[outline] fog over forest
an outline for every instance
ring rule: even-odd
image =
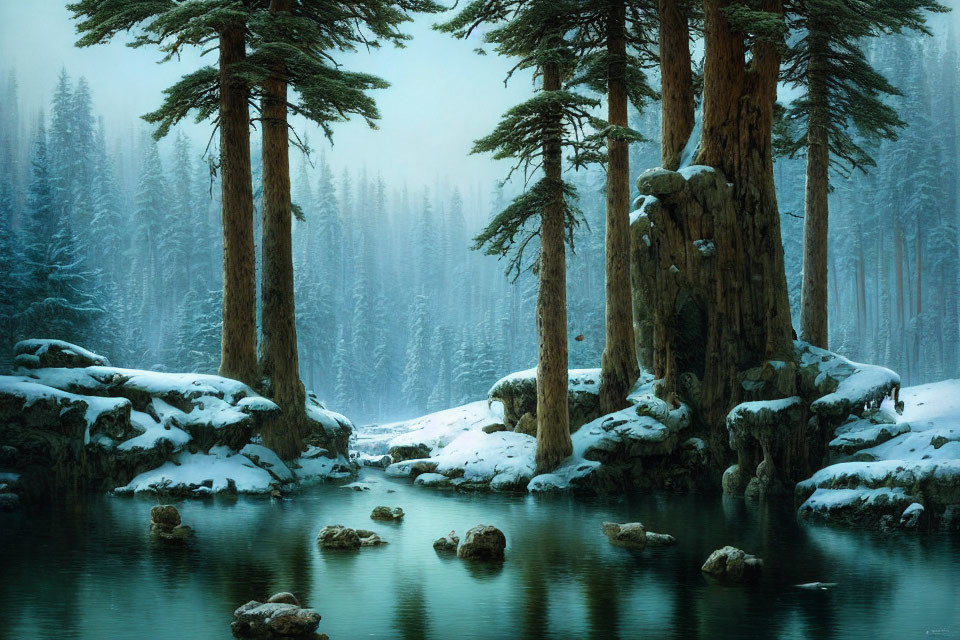
[[[477,399],[502,375],[536,365],[535,277],[527,271],[514,283],[503,274],[505,263],[470,249],[473,237],[522,185],[517,179],[500,187],[509,162],[468,154],[471,143],[491,128],[502,111],[530,89],[530,72],[520,72],[503,88],[509,60],[473,53],[474,43],[457,41],[429,29],[436,17],[420,16],[412,25],[410,46],[352,53],[348,62],[394,83],[376,94],[382,117],[377,131],[358,120],[334,125],[334,145],[302,118],[292,120],[313,153],[291,155],[292,193],[305,218],[294,223],[297,322],[302,379],[316,395],[362,423],[407,417]],[[131,367],[216,373],[219,358],[221,274],[218,183],[207,164],[218,146],[208,123],[185,122],[157,144],[150,138],[151,126],[137,117],[157,107],[163,87],[200,60],[194,51],[161,65],[150,50],[128,49],[120,38],[105,47],[73,48],[76,35],[67,11],[57,2],[0,5],[0,58],[6,64],[0,86],[0,193],[4,231],[4,272],[21,275],[19,295],[4,293],[2,304],[22,320],[5,325],[0,358],[9,358],[12,342],[25,337],[53,335],[83,344]],[[875,147],[876,168],[833,177],[829,255],[830,347],[850,358],[893,367],[908,385],[960,375],[958,312],[958,104],[956,15],[933,17],[934,38],[896,35],[868,45],[869,58],[905,96],[889,99],[907,125],[897,142],[885,141]],[[598,366],[604,342],[604,171],[593,168],[569,173],[588,224],[579,229],[568,265],[570,368]],[[775,170],[794,324],[799,319],[804,158],[778,158]],[[651,102],[642,114],[631,107],[630,121],[648,140],[630,145],[632,175],[659,164],[660,105]],[[22,254],[53,230],[30,225],[32,206],[56,211],[67,222],[42,260]],[[68,313],[53,313],[31,269],[58,272]],[[15,33],[41,27],[47,35],[42,42],[11,38]],[[253,136],[254,185],[259,181],[259,140]],[[36,190],[40,172],[49,178],[48,191]],[[781,99],[797,92],[781,85]]]

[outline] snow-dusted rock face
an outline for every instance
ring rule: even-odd
[[[488,393],[488,397],[491,402],[498,401],[503,404],[503,423],[512,430],[526,413],[536,417],[537,404],[536,379],[536,368],[510,374],[493,385]],[[575,430],[582,425],[595,419],[600,415],[599,393],[600,369],[577,369],[568,371],[568,399],[571,431]]]
[[[960,379],[904,388],[899,393],[902,415],[895,414],[895,400],[887,399],[876,409],[849,416],[835,431],[835,438],[829,443],[834,464],[824,467],[796,486],[796,495],[801,519],[828,524],[911,530],[926,527],[960,528]]]
[[[356,467],[345,458],[352,425],[345,417],[330,411],[312,397],[308,399],[307,412],[315,429],[305,438],[310,447],[301,459],[284,464],[272,451],[253,442],[265,420],[279,412],[279,407],[241,382],[211,375],[145,371],[111,367],[106,359],[69,343],[49,340],[26,340],[16,346],[20,367],[10,376],[0,376],[0,445],[4,454],[0,463],[21,475],[16,486],[38,499],[62,486],[77,486],[95,490],[117,489],[122,493],[146,491],[198,497],[221,491],[268,493],[283,484],[350,475]]]
[[[30,369],[58,367],[63,367],[67,368],[111,365],[106,357],[94,353],[76,345],[64,341],[47,339],[31,339],[18,342],[14,347],[14,366]]]

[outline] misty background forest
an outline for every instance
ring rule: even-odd
[[[0,358],[10,358],[12,344],[25,337],[52,336],[85,345],[131,367],[216,373],[220,350],[221,245],[219,187],[206,142],[179,131],[156,143],[147,123],[107,121],[83,76],[73,76],[66,61],[42,105],[25,101],[19,88],[25,81],[13,66],[0,83],[0,269],[7,275],[0,283]],[[390,182],[371,166],[338,162],[338,148],[321,141],[310,156],[292,155],[292,195],[304,215],[294,223],[296,302],[301,374],[306,387],[359,422],[415,416],[483,397],[501,375],[536,365],[535,276],[525,271],[515,283],[504,275],[504,263],[470,249],[474,236],[520,185],[478,181],[434,167],[420,166],[421,181]],[[957,376],[960,365],[958,202],[958,40],[947,19],[933,21],[945,37],[895,36],[870,45],[869,59],[905,95],[889,98],[908,125],[898,139],[875,146],[876,167],[833,178],[829,251],[829,347],[852,359],[880,364],[900,372],[905,386]],[[597,367],[603,347],[604,171],[595,167],[571,173],[587,223],[579,232],[568,270],[570,368]],[[799,319],[805,159],[780,157],[775,167],[793,322]],[[639,170],[659,164],[659,110],[654,103],[642,113],[631,108],[631,124],[648,139],[630,146],[630,164]],[[259,184],[259,155],[254,138],[254,184]],[[897,179],[905,166],[912,170],[908,182]]]

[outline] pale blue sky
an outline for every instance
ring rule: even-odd
[[[517,75],[505,89],[502,81],[511,62],[493,55],[479,57],[472,51],[479,43],[458,41],[429,29],[438,16],[427,16],[408,26],[415,39],[403,50],[388,48],[343,57],[349,69],[377,74],[391,82],[391,88],[375,93],[382,115],[379,131],[371,131],[361,121],[336,125],[334,147],[326,153],[336,166],[367,166],[372,173],[380,172],[392,184],[406,179],[412,185],[430,183],[439,175],[457,184],[488,183],[502,176],[507,167],[484,156],[467,156],[472,140],[490,131],[506,108],[530,95],[530,75]],[[150,48],[132,49],[123,45],[124,37],[106,46],[78,49],[73,46],[77,34],[63,2],[54,0],[0,0],[0,68],[17,70],[23,107],[30,113],[48,103],[59,71],[64,64],[72,77],[85,76],[91,85],[96,112],[105,115],[113,136],[139,124],[137,118],[160,103],[162,89],[199,64],[216,63],[215,52],[201,59],[198,52],[187,52],[181,60],[158,65],[159,54]],[[206,144],[209,128],[190,126],[185,128],[198,144]],[[323,135],[314,125],[304,127],[314,148],[320,149]]]

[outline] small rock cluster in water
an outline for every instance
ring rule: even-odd
[[[181,524],[181,518],[177,509],[172,505],[158,505],[151,508],[150,517],[150,531],[153,536],[166,540],[183,540],[189,537],[192,533],[192,529],[188,526]]]
[[[301,607],[299,602],[293,594],[286,592],[280,592],[270,597],[265,603],[253,600],[248,602],[235,610],[231,630],[234,637],[258,640],[277,640],[286,639],[309,640],[328,640],[327,634],[315,633],[322,616],[312,609]]]

